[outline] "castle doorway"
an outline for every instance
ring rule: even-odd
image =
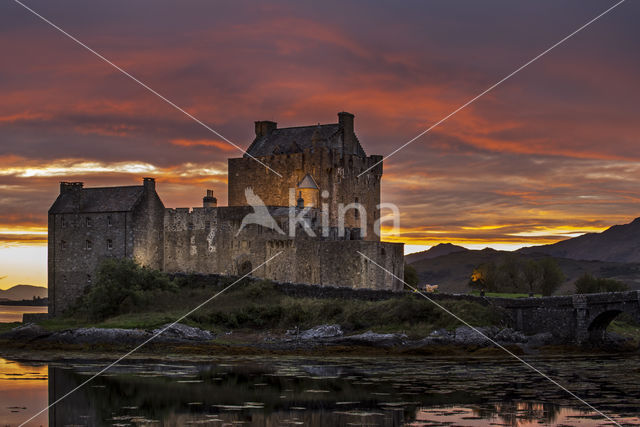
[[[243,276],[248,274],[253,270],[251,262],[247,260],[247,261],[242,262],[239,267],[239,271],[238,272],[240,276]]]

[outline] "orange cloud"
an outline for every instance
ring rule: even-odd
[[[171,144],[184,147],[195,147],[199,146],[206,147],[213,147],[221,150],[226,152],[237,151],[239,150],[232,145],[225,141],[218,140],[204,139],[193,140],[183,139],[172,139],[170,142]]]

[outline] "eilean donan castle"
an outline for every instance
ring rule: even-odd
[[[243,157],[228,159],[228,207],[219,207],[212,191],[208,190],[201,208],[166,208],[157,193],[154,178],[144,178],[142,185],[98,188],[85,188],[81,182],[61,182],[59,195],[49,210],[48,227],[48,265],[49,315],[57,315],[75,301],[94,280],[98,265],[107,257],[130,258],[143,265],[168,272],[214,273],[240,276],[246,274],[278,281],[329,286],[400,290],[402,283],[368,260],[373,260],[399,277],[403,277],[403,244],[381,242],[379,230],[380,185],[382,174],[382,156],[367,156],[354,131],[354,115],[344,112],[338,114],[338,123],[286,128],[278,128],[274,121],[255,122],[255,139]]]

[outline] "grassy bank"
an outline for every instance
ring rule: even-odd
[[[372,330],[380,333],[403,332],[412,337],[422,337],[439,328],[452,329],[462,324],[421,296],[410,293],[403,294],[379,301],[368,301],[338,298],[317,298],[287,295],[280,291],[277,284],[266,280],[244,279],[181,322],[217,333],[230,331],[283,333],[287,330],[298,328],[302,330],[323,324],[339,324],[347,334]],[[174,286],[162,290],[152,289],[137,295],[138,303],[120,303],[114,312],[100,319],[94,319],[88,307],[80,305],[63,317],[44,321],[40,324],[49,330],[57,330],[81,327],[153,328],[176,320],[232,283],[232,279],[222,278],[204,280],[197,277],[185,277],[175,281]],[[454,299],[438,301],[445,307],[475,326],[486,326],[501,323],[502,316],[493,308],[474,302]]]
[[[613,320],[607,329],[607,331],[615,333],[621,336],[632,340],[632,344],[636,346],[640,345],[640,325],[632,317],[625,313],[621,313],[614,321]]]

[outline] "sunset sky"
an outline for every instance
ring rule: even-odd
[[[615,3],[599,0],[518,2],[508,1],[307,2],[131,1],[88,2],[24,0],[26,4],[240,146],[247,147],[253,139],[254,120],[276,120],[281,127],[336,122],[338,110],[355,113],[356,133],[368,154],[388,154]],[[640,214],[639,184],[640,178],[640,47],[640,2],[629,0],[385,162],[382,199],[401,208],[401,236],[387,236],[388,240],[406,242],[411,251],[443,241],[471,247],[513,248],[556,241],[632,220]],[[10,0],[0,3],[0,289],[19,283],[46,285],[46,212],[59,192],[59,180],[83,181],[85,186],[138,185],[142,176],[156,177],[158,192],[167,207],[198,206],[206,188],[213,188],[220,204],[226,205],[226,159],[243,154]]]

